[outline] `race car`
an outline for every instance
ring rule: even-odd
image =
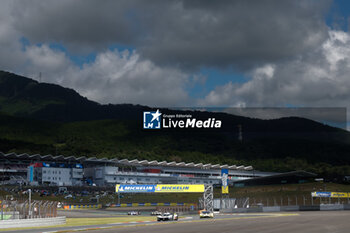
[[[157,221],[177,221],[178,219],[178,215],[177,213],[173,213],[173,214],[167,212],[157,216]]]
[[[140,212],[138,211],[131,211],[126,214],[130,215],[140,215]]]
[[[156,211],[158,210],[151,212],[151,215],[155,216],[162,215],[162,212],[160,211]]]
[[[199,212],[200,218],[213,218],[214,217],[214,213],[206,210],[202,210]]]

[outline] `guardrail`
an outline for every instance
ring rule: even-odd
[[[13,228],[29,227],[46,226],[58,225],[65,224],[66,222],[66,217],[64,216],[62,217],[44,218],[28,219],[8,220],[1,220],[0,223],[0,229]]]

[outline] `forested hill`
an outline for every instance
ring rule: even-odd
[[[334,174],[350,175],[350,135],[347,131],[328,126],[308,119],[292,117],[273,120],[262,120],[236,116],[228,114],[197,111],[183,111],[182,114],[190,114],[199,119],[204,119],[211,117],[223,120],[223,130],[142,130],[142,115],[143,111],[152,109],[145,106],[125,104],[113,105],[102,105],[81,96],[76,91],[53,84],[39,83],[31,79],[0,71],[0,151],[7,152],[76,155],[108,157],[185,161],[201,162],[205,163],[238,164],[252,165],[259,170],[275,171],[306,170],[327,175]],[[164,114],[180,113],[180,111],[165,109],[159,109]],[[238,125],[242,126],[242,134],[243,140],[238,140]]]

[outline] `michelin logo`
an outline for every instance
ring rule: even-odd
[[[117,192],[154,192],[155,188],[155,185],[118,185],[117,188]]]
[[[161,127],[161,114],[158,109],[156,112],[143,112],[143,128],[146,129],[160,129]]]

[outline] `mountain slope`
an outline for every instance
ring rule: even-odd
[[[132,106],[127,104],[123,105],[101,105],[86,98],[81,96],[75,91],[71,89],[62,87],[58,85],[45,83],[40,83],[34,80],[25,77],[2,71],[0,71],[0,111],[11,115],[45,120],[66,122],[71,121],[94,120],[114,118],[117,119],[128,118],[134,114],[134,112],[144,109],[144,107],[138,106]]]
[[[4,112],[0,116],[0,151],[6,152],[52,154],[62,154],[67,155],[148,159],[202,162],[206,163],[251,164],[260,170],[275,171],[287,171],[301,169],[323,174],[350,174],[350,136],[349,132],[303,118],[291,117],[272,120],[261,120],[227,114],[198,111],[176,111],[168,109],[160,109],[163,114],[172,114],[177,113],[190,114],[199,119],[214,117],[223,121],[223,128],[219,130],[192,129],[188,130],[142,130],[142,112],[151,108],[143,106],[123,104],[119,105],[102,105],[84,98],[73,90],[52,84],[39,83],[33,80],[13,74],[0,71],[0,111]],[[238,140],[238,125],[242,125],[243,141]]]

